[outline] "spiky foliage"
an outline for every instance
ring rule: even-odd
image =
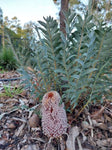
[[[36,90],[37,90],[38,96],[42,97],[43,93],[44,93],[50,90],[56,90],[61,91],[62,97],[65,102],[70,102],[71,108],[75,108],[80,100],[85,94],[86,98],[84,102],[85,106],[92,101],[96,102],[97,100],[101,101],[103,96],[109,96],[109,93],[112,89],[111,88],[112,81],[111,76],[112,78],[112,72],[110,71],[112,62],[112,43],[111,45],[112,37],[112,32],[111,28],[106,27],[106,25],[102,23],[97,22],[97,26],[93,21],[93,16],[89,16],[88,13],[85,15],[84,19],[80,16],[73,13],[68,12],[65,16],[66,16],[66,37],[60,32],[57,21],[50,17],[44,18],[44,21],[39,21],[40,27],[36,26],[36,30],[40,38],[40,41],[37,48],[37,53],[36,57],[37,63],[35,67],[36,69],[37,77],[39,85]],[[41,39],[39,32],[39,30],[43,35]],[[29,76],[31,79],[31,74]]]

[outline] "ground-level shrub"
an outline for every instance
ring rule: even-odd
[[[0,66],[3,66],[1,67],[7,70],[15,70],[17,68],[17,64],[18,64],[16,59],[14,55],[12,50],[6,47],[2,49],[0,53]]]

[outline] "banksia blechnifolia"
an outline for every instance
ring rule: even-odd
[[[67,122],[67,118],[66,113],[64,107],[64,103],[63,103],[60,105],[61,98],[59,94],[55,91],[49,91],[51,92],[46,93],[43,98],[42,101],[42,123],[43,133],[49,137],[53,137],[55,138],[59,137],[63,134],[65,134],[68,126]]]

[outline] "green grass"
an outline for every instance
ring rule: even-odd
[[[5,71],[3,67],[1,65],[0,67],[0,73],[4,73]]]
[[[16,86],[13,88],[12,89],[10,85],[8,86],[5,85],[4,88],[5,92],[4,93],[0,93],[0,97],[4,97],[7,96],[11,98],[13,98],[13,97],[22,93],[23,89],[20,87],[17,88]]]

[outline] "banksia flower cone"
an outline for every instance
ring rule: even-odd
[[[53,137],[55,138],[59,137],[63,134],[66,133],[67,127],[68,126],[67,121],[66,113],[64,109],[64,104],[59,105],[61,104],[60,103],[61,98],[59,94],[55,91],[51,91],[47,93],[46,93],[43,98],[42,101],[42,123],[43,133],[49,137]]]

